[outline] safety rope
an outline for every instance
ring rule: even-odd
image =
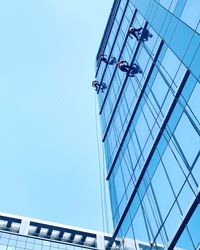
[[[105,172],[105,159],[103,151],[103,145],[99,137],[99,133],[97,117],[98,112],[97,111],[97,99],[95,94],[94,95],[95,116],[96,134],[97,145],[98,159],[99,178],[100,187],[101,207],[102,219],[103,233],[109,232],[110,228],[109,228],[108,209],[106,192],[105,179],[106,181]],[[102,144],[101,151],[100,153],[100,148],[99,143],[101,143]]]
[[[104,212],[103,195],[102,181],[101,170],[101,161],[99,144],[98,129],[98,124],[96,114],[97,116],[97,109],[96,100],[96,96],[94,93],[94,99],[95,113],[95,117],[96,133],[97,146],[98,158],[98,164],[99,174],[100,190],[100,196],[101,206],[102,220],[103,232],[105,232],[105,227],[104,216]]]
[[[101,143],[102,147],[103,161],[102,160],[103,165],[102,169],[103,175],[102,173],[103,181],[103,194],[105,195],[103,195],[105,207],[105,220],[106,228],[106,232],[110,232],[109,223],[108,208],[107,199],[106,184],[105,182],[106,178],[106,171],[105,156],[103,152],[104,148],[103,150],[103,143]]]

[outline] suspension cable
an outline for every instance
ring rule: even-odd
[[[109,232],[109,227],[108,210],[107,199],[106,190],[105,179],[106,181],[105,164],[105,159],[103,151],[103,145],[101,145],[101,149],[99,143],[101,143],[101,141],[99,137],[98,129],[97,112],[97,101],[95,93],[94,92],[94,97],[95,115],[96,133],[97,146],[98,158],[99,177],[100,186],[101,208],[102,219],[103,233],[108,232]]]
[[[103,195],[102,180],[101,173],[101,169],[100,152],[99,144],[98,131],[98,124],[96,115],[97,113],[96,96],[94,92],[94,98],[95,114],[95,118],[96,134],[97,145],[98,159],[98,166],[99,174],[100,190],[100,197],[101,207],[102,223],[103,229],[103,233],[105,232],[105,228],[104,213]]]

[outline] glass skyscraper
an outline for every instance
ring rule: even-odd
[[[102,130],[102,140],[104,144],[105,154],[114,228],[113,237],[136,239],[146,242],[153,249],[160,249],[160,245],[167,249],[200,249],[200,156],[200,34],[200,0],[115,0],[110,15],[96,59],[96,77],[99,108]],[[117,63],[111,64],[107,63],[114,57],[118,61],[125,60],[129,66],[134,64],[140,67],[142,72],[129,76],[130,71],[123,72]],[[128,32],[131,26],[138,35],[130,37]],[[152,34],[144,41],[145,30]],[[102,60],[102,54],[108,59]]]

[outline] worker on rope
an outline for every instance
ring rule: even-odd
[[[116,58],[115,57],[111,57],[110,60],[109,62],[107,58],[107,57],[103,52],[100,56],[100,60],[109,65],[113,65],[116,64]]]
[[[127,61],[123,60],[121,60],[117,62],[117,65],[121,71],[126,72],[128,73],[130,69],[130,67]]]
[[[139,65],[134,63],[131,65],[129,65],[127,61],[122,60],[118,62],[117,61],[117,65],[121,71],[125,72],[130,76],[132,77],[139,73],[142,74],[143,72]]]
[[[132,38],[133,35],[135,37],[138,42],[142,33],[143,28],[142,27],[137,29],[132,27],[131,26],[128,30],[128,35],[132,40],[133,36]]]
[[[100,89],[103,94],[104,91],[107,87],[108,86],[104,83],[100,83],[96,80],[95,80],[93,81],[92,82],[92,87],[94,87],[96,92],[97,92],[98,95],[99,93]]]
[[[134,65],[132,65],[130,70],[128,74],[129,74],[129,76],[133,77],[137,74],[140,73],[138,74],[143,74],[143,72],[139,65],[134,63],[132,64]]]
[[[153,36],[149,31],[148,29],[144,29],[141,27],[137,29],[132,27],[131,26],[128,30],[128,36],[130,36],[132,40],[133,37],[131,36],[134,36],[138,42],[141,39],[142,42],[148,41],[148,39],[153,37]]]
[[[153,34],[150,33],[148,29],[144,29],[141,35],[141,40],[144,42],[150,40],[148,39],[153,37]]]

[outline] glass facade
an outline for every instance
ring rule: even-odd
[[[200,209],[199,205],[200,191],[200,55],[200,0],[119,0],[114,2],[104,35],[97,55],[96,80],[100,83],[104,82],[107,86],[106,91],[98,94],[98,98],[102,129],[102,140],[104,144],[105,153],[114,228],[114,237],[137,239],[148,243],[152,249],[158,249],[162,246],[166,249],[180,248],[185,249],[200,249],[200,235],[198,227],[200,220]],[[131,77],[126,73],[121,71],[117,65],[108,65],[100,59],[101,53],[105,53],[108,58],[115,57],[117,61],[125,60],[130,64],[137,63],[144,73]],[[131,39],[127,34],[129,27],[142,28],[149,31],[153,36],[146,41]]]
[[[39,238],[33,237],[23,236],[25,235],[14,234],[7,232],[2,232],[4,231],[0,232],[0,250],[88,250],[95,250],[99,249],[100,250],[107,249],[109,248],[103,247],[105,248],[97,247],[91,247],[81,246],[78,244],[59,242],[57,242],[54,240],[47,240]],[[137,248],[141,250],[149,250],[149,246],[146,243],[142,242],[136,241]],[[134,247],[130,248],[131,247],[125,245],[121,245],[118,247],[114,247],[108,249],[123,249],[135,250],[135,248]],[[158,249],[162,250],[163,248],[161,247]],[[105,241],[104,243],[106,243],[106,238]]]
[[[149,250],[149,246],[146,242],[138,241],[134,241],[134,243],[132,239],[125,239],[113,238],[112,235],[107,234],[104,232],[99,232],[83,229],[72,227],[60,224],[44,221],[8,214],[0,213],[0,250],[133,250],[137,249],[144,250]],[[159,250],[163,249],[161,245]]]
[[[100,232],[92,231],[90,230],[77,228],[55,223],[33,219],[19,216],[2,213],[0,213],[0,250],[106,250],[110,249],[115,250],[119,249],[121,244],[120,240],[111,238],[113,236]]]
[[[32,250],[82,250],[83,248],[77,245],[69,244],[57,243],[57,242],[39,239],[20,235],[5,233],[7,232],[1,232],[0,235],[0,250],[25,250],[23,249]]]

